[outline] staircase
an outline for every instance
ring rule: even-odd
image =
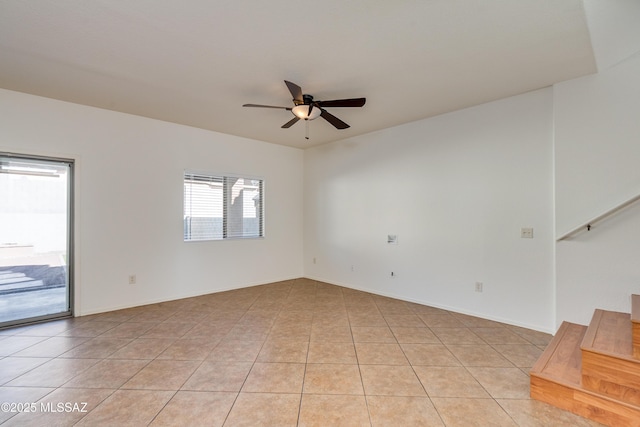
[[[632,295],[632,314],[601,310],[596,310],[588,327],[567,322],[563,322],[558,331],[530,372],[530,389],[531,397],[609,426],[640,426],[640,295]]]
[[[22,292],[27,290],[38,289],[42,288],[44,285],[43,281],[31,278],[21,272],[16,272],[9,270],[0,270],[0,295],[4,294]]]

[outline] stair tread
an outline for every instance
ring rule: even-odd
[[[0,277],[0,286],[16,283],[26,282],[34,280],[35,279],[22,275],[24,276],[18,277],[4,278]]]
[[[574,386],[580,386],[581,380],[581,356],[580,345],[588,327],[568,322],[563,322],[558,331],[530,372],[533,375],[543,376],[552,378],[556,381]]]
[[[530,391],[533,398],[610,426],[639,426],[640,414],[640,359],[633,359],[633,347],[632,330],[640,331],[640,322],[632,323],[632,314],[609,311],[596,309],[590,325],[585,326],[564,322],[541,356],[530,371]],[[636,334],[636,343],[640,341],[639,334]]]
[[[24,281],[10,283],[4,284],[0,284],[0,292],[18,289],[24,289],[38,287],[42,287],[44,283],[42,280],[37,280],[29,278],[28,280]]]
[[[596,309],[581,345],[582,350],[604,354],[626,359],[637,360],[633,358],[633,350],[632,327],[630,320],[631,317],[629,313],[625,313]]]
[[[18,277],[24,277],[25,275],[24,273],[9,271],[0,271],[0,279],[14,278]]]

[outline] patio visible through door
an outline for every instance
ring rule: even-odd
[[[73,162],[69,160],[45,158],[0,153],[0,327],[69,316],[72,314],[72,279]]]

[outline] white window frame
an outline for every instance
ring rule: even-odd
[[[188,242],[241,239],[264,239],[264,178],[246,175],[205,173],[185,170],[183,176],[183,241]],[[198,182],[210,187],[211,192],[201,186],[194,199],[194,191]],[[215,186],[220,186],[220,194],[215,194]],[[243,194],[246,189],[250,190],[250,194]],[[237,208],[242,209],[238,216]],[[248,213],[256,216],[244,216]],[[253,217],[255,221],[251,224]],[[252,192],[257,193],[252,196]]]

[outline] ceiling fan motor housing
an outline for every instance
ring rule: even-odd
[[[313,95],[303,94],[303,100],[302,104],[307,105],[311,105],[309,104],[313,103]],[[294,103],[296,103],[296,105],[300,105],[300,101],[296,101],[294,98]]]

